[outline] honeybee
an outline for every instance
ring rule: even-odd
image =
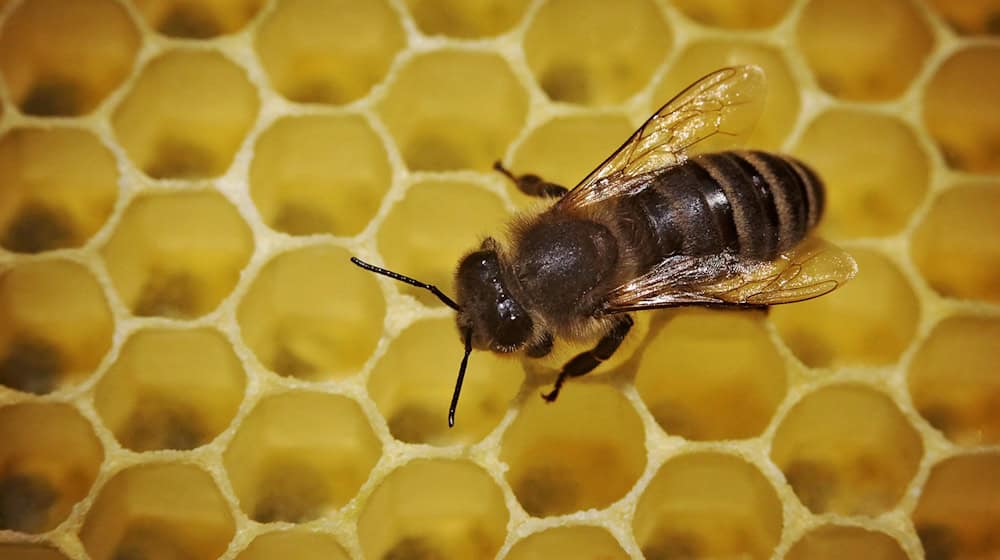
[[[570,359],[562,368],[551,391],[542,395],[545,401],[554,402],[567,378],[585,375],[615,353],[633,325],[632,311],[693,305],[733,308],[755,308],[807,300],[830,292],[856,275],[857,266],[851,255],[811,234],[824,210],[824,186],[813,170],[793,157],[758,151],[707,151],[726,138],[746,134],[759,115],[766,81],[758,66],[739,66],[720,69],[698,80],[656,111],[621,147],[570,190],[532,175],[515,176],[498,162],[494,168],[508,176],[525,194],[558,200],[541,212],[512,219],[506,242],[489,237],[460,260],[455,275],[456,301],[433,285],[351,258],[361,268],[428,290],[457,312],[457,326],[465,348],[448,414],[451,427],[472,348],[504,354],[522,352],[533,359],[550,353],[557,338],[575,341],[598,339],[593,348]]]

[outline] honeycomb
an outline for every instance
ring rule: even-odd
[[[597,558],[1000,559],[1000,5],[996,0],[621,0],[0,0],[0,558],[17,560],[310,559]],[[474,353],[455,429],[446,428],[446,410],[461,352],[450,311],[424,292],[360,271],[347,261],[353,254],[450,289],[456,258],[532,202],[489,167],[499,157],[511,168],[572,186],[665,100],[698,77],[727,64],[763,66],[770,92],[749,146],[790,152],[813,164],[829,184],[829,210],[820,231],[856,255],[860,275],[833,295],[763,313],[688,309],[641,314],[629,340],[610,365],[568,384],[555,405],[538,398],[572,348],[538,363]]]

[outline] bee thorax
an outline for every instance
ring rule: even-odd
[[[557,319],[563,315],[585,313],[588,297],[594,289],[609,279],[614,272],[618,259],[618,243],[610,230],[600,223],[581,219],[552,219],[548,216],[544,216],[521,235],[516,246],[516,273],[525,297],[533,308],[550,318]]]

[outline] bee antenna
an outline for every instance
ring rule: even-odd
[[[471,343],[472,333],[471,329],[465,329],[465,346],[464,355],[459,370],[454,391],[449,410],[448,419],[449,428],[454,427],[454,418],[469,358],[472,348]]]
[[[397,280],[419,288],[427,289],[440,299],[446,305],[456,311],[460,311],[459,305],[453,300],[442,292],[434,285],[422,282],[401,274],[379,267],[370,264],[361,260],[356,257],[351,257],[351,262],[365,270]]]

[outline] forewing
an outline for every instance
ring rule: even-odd
[[[762,306],[802,301],[826,294],[854,277],[857,271],[857,264],[850,255],[838,247],[817,237],[812,237],[772,261],[760,262],[746,262],[729,252],[703,257],[674,256],[665,260],[648,273],[612,291],[605,302],[604,311],[609,313],[697,304],[731,306]]]
[[[644,177],[655,171],[682,163],[692,147],[711,138],[722,136],[740,136],[749,132],[759,117],[764,98],[765,82],[763,71],[757,66],[750,65],[724,68],[702,78],[683,91],[659,109],[615,152],[557,203],[564,206],[582,206],[628,193],[646,184]]]

